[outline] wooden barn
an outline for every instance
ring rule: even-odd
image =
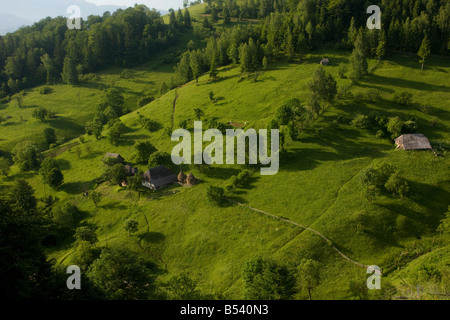
[[[432,147],[427,137],[422,134],[405,134],[395,139],[395,142],[397,146],[397,149],[406,150],[432,150]]]
[[[144,173],[142,185],[150,189],[155,190],[161,189],[166,187],[174,183],[178,180],[176,175],[169,169],[163,166],[157,166],[159,167],[151,168]]]

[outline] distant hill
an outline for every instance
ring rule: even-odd
[[[1,8],[0,17],[0,35],[4,35],[8,32],[12,32],[25,25],[30,25],[46,17],[69,16],[66,12],[68,7],[72,5],[76,5],[80,7],[82,17],[85,18],[90,15],[101,15],[107,11],[113,12],[120,8],[125,9],[125,6],[104,5],[99,6],[82,0],[44,0],[39,2],[32,0],[23,0],[19,2],[9,2],[8,5]],[[168,11],[162,10],[158,10],[163,15],[168,13]]]
[[[24,25],[28,25],[32,24],[32,21],[24,18],[19,17],[15,15],[6,13],[8,14],[0,14],[0,35],[3,35],[9,32],[12,32],[16,30],[20,27]]]

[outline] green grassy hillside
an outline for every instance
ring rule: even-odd
[[[396,150],[390,139],[375,137],[375,133],[357,128],[348,123],[356,114],[376,111],[391,116],[415,117],[421,133],[426,134],[436,148],[448,148],[450,117],[450,87],[449,82],[450,60],[441,58],[430,58],[423,74],[414,56],[398,55],[381,62],[370,75],[357,85],[338,77],[338,64],[348,59],[349,52],[324,49],[293,63],[277,62],[261,73],[257,81],[246,77],[241,80],[238,67],[221,68],[218,81],[210,82],[207,76],[167,93],[148,105],[120,118],[129,129],[118,146],[113,146],[104,138],[100,140],[87,136],[84,143],[58,155],[56,160],[64,174],[64,183],[58,192],[44,188],[40,176],[21,172],[15,166],[10,178],[3,178],[3,183],[9,185],[18,177],[27,179],[40,197],[50,193],[74,202],[82,214],[80,223],[94,227],[102,245],[120,245],[155,262],[162,270],[159,277],[161,281],[187,270],[200,280],[200,288],[206,292],[223,293],[226,298],[240,298],[243,285],[240,272],[243,264],[257,254],[297,267],[302,258],[314,258],[321,263],[322,282],[314,293],[314,298],[331,299],[352,298],[347,285],[351,279],[365,277],[366,270],[344,259],[316,234],[241,206],[230,204],[220,207],[211,206],[206,200],[206,188],[210,185],[225,185],[230,177],[241,170],[243,166],[231,165],[215,166],[206,173],[183,166],[185,172],[192,172],[201,182],[192,188],[174,186],[161,191],[144,193],[138,201],[136,193],[105,183],[97,186],[93,181],[105,169],[101,159],[106,152],[118,152],[132,164],[133,145],[139,141],[150,141],[158,150],[170,153],[174,145],[163,128],[172,126],[172,116],[176,129],[181,121],[188,120],[191,128],[195,108],[202,108],[206,118],[217,117],[220,121],[246,124],[244,128],[264,128],[282,104],[293,97],[306,102],[308,93],[307,84],[322,57],[328,57],[332,65],[325,69],[337,79],[339,88],[347,88],[347,92],[294,141],[287,141],[287,154],[282,156],[280,172],[274,176],[261,176],[256,170],[248,187],[237,189],[228,197],[247,205],[319,231],[347,256],[365,265],[378,265],[387,271],[395,259],[415,244],[431,241],[447,207],[450,193],[448,157],[437,157],[431,152],[408,152]],[[3,139],[2,146],[12,147],[18,141],[31,137],[48,125],[61,130],[67,137],[79,135],[85,122],[92,117],[92,106],[98,99],[99,88],[111,85],[124,89],[127,106],[134,111],[137,98],[144,92],[153,93],[159,83],[168,79],[171,71],[167,65],[152,69],[144,66],[130,72],[129,79],[120,79],[121,70],[112,69],[104,72],[84,86],[52,85],[53,93],[42,97],[36,89],[28,92],[24,99],[25,108],[18,110],[15,102],[11,102],[0,111],[1,116],[14,113],[14,118],[0,126]],[[365,168],[380,162],[393,163],[410,184],[410,194],[403,199],[383,196],[370,203],[362,196],[359,178]],[[69,240],[63,245],[48,249],[49,256],[64,266],[77,262],[73,242]],[[32,105],[45,106],[55,111],[59,117],[44,124],[30,118]],[[417,104],[428,104],[428,108],[403,107],[391,100],[395,91],[411,91]],[[406,268],[400,272],[387,274],[387,278],[397,282],[410,269],[417,269],[423,257],[406,262]],[[152,133],[138,125],[139,115],[144,115],[162,125],[159,131]],[[95,188],[104,195],[98,208],[81,194],[84,190]],[[139,231],[130,237],[123,228],[123,222],[130,217],[139,221]],[[448,247],[435,251],[448,259]],[[343,114],[348,120],[342,124],[337,122],[338,114]],[[380,95],[373,99],[367,96],[377,89]],[[211,90],[218,101],[212,102],[208,96]],[[301,291],[295,298],[307,298],[306,293]],[[431,119],[439,118],[437,126],[432,126]],[[19,116],[28,119],[23,124],[18,121]],[[80,158],[74,151],[81,148]],[[142,172],[147,166],[138,165]]]

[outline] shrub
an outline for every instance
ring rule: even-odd
[[[374,166],[365,170],[362,176],[361,181],[364,188],[364,194],[366,198],[370,201],[374,200],[382,191],[386,191],[399,196],[402,198],[404,196],[409,192],[409,187],[407,181],[398,174],[393,166],[386,163]]]
[[[224,200],[224,196],[225,192],[223,188],[214,186],[209,186],[206,193],[208,201],[212,204],[214,205],[218,205],[222,204]]]
[[[9,102],[10,102],[11,99],[9,98],[1,98],[0,100],[0,104],[5,104]]]
[[[388,180],[384,185],[387,191],[391,192],[401,197],[402,198],[407,194],[409,190],[409,186],[407,182],[404,178],[400,177],[398,173],[394,173]]]
[[[122,71],[120,75],[120,78],[127,79],[129,79],[131,75],[129,70],[126,69]]]
[[[368,185],[364,190],[364,195],[369,202],[371,202],[376,199],[379,195],[380,193],[380,189],[373,185]]]
[[[58,166],[53,158],[45,158],[42,163],[39,172],[43,179],[44,183],[45,183],[51,186],[52,188],[57,189],[60,187],[64,180],[63,174],[62,173]]]
[[[142,107],[150,103],[155,100],[153,96],[148,96],[144,97],[138,100],[138,107]]]
[[[343,64],[343,63],[339,65],[338,73],[340,78],[342,79],[345,78],[345,74],[348,72],[348,68],[347,64]]]
[[[431,119],[430,123],[432,127],[436,127],[439,122],[439,119],[437,117],[433,117],[435,118]]]
[[[424,113],[427,114],[429,114],[431,109],[431,106],[426,104],[420,104],[419,106],[419,110]]]
[[[241,185],[245,185],[248,184],[251,178],[251,174],[249,170],[242,170],[238,175],[236,179],[237,179],[237,184]]]
[[[344,113],[339,113],[337,116],[337,120],[338,122],[343,124],[347,123],[347,120]]]
[[[158,150],[148,141],[144,141],[142,142],[137,142],[134,146],[135,151],[134,154],[134,158],[136,162],[140,163],[144,163],[148,161],[151,154],[152,154]]]
[[[414,96],[411,93],[407,92],[395,92],[393,98],[394,101],[402,105],[411,105],[413,101],[412,97]]]
[[[316,129],[315,132],[316,136],[321,136],[325,135],[326,130],[324,129],[326,128],[320,127]]]
[[[145,124],[145,126],[144,127],[151,132],[155,132],[159,130],[160,126],[160,124],[158,122],[150,120],[148,120]]]
[[[366,129],[368,128],[370,123],[369,119],[367,115],[359,114],[351,121],[351,123],[352,125],[358,128],[362,129]]]
[[[53,91],[52,90],[50,87],[46,86],[44,87],[43,87],[39,90],[40,94],[44,95],[49,94]]]
[[[33,118],[38,119],[42,122],[44,122],[49,116],[49,111],[46,109],[42,107],[38,107],[40,108],[34,110],[32,114],[32,116]]]
[[[63,233],[71,233],[75,227],[75,223],[78,217],[78,211],[76,207],[69,202],[64,202],[57,205],[53,208],[51,213],[53,222],[58,229]]]
[[[229,183],[226,187],[227,191],[230,191],[237,187],[239,183],[238,177],[236,176],[232,176]]]
[[[184,120],[179,123],[179,127],[183,129],[187,129],[188,123],[188,121],[186,120]]]
[[[402,129],[402,133],[413,133],[417,132],[418,128],[417,123],[415,121],[411,120],[405,122]]]
[[[366,96],[369,101],[375,101],[380,98],[380,92],[378,90],[374,89],[370,89],[366,92]]]
[[[361,179],[363,186],[374,186],[379,188],[383,187],[390,177],[395,171],[395,169],[392,165],[385,163],[373,166],[368,168],[364,171]]]
[[[375,135],[376,138],[381,139],[379,138],[384,138],[385,136],[385,132],[382,130],[378,130]]]
[[[171,155],[165,152],[160,151],[156,151],[151,154],[148,161],[148,166],[151,168],[159,166],[165,166],[170,168],[174,166],[173,161],[172,163]]]
[[[404,123],[399,117],[393,117],[389,118],[386,128],[389,133],[391,133],[391,137],[394,138],[398,136],[399,136],[403,129]]]

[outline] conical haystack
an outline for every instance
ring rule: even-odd
[[[178,182],[183,183],[183,184],[187,182],[186,181],[187,176],[182,172],[184,171],[180,171],[179,175],[178,176]]]
[[[186,183],[191,186],[195,184],[196,182],[196,180],[193,174],[191,173],[187,176]]]

